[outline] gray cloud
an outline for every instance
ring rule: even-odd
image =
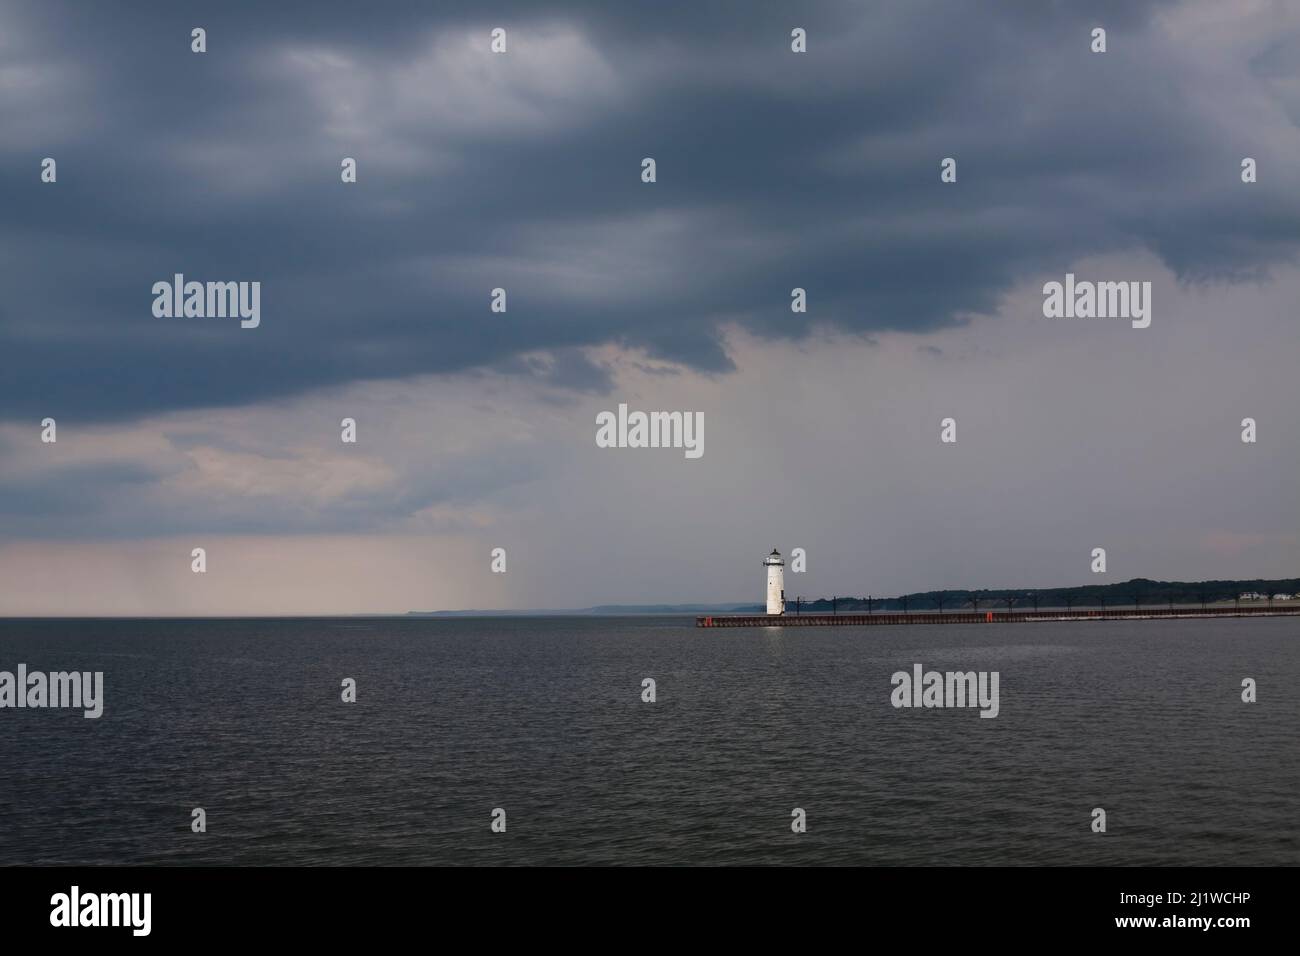
[[[702,371],[733,370],[721,328],[734,322],[764,337],[800,339],[820,324],[855,333],[934,330],[992,311],[1014,282],[1087,255],[1147,247],[1184,279],[1250,279],[1293,257],[1300,237],[1300,181],[1281,164],[1290,133],[1188,92],[1213,89],[1161,24],[1177,4],[903,3],[605,5],[601,3],[388,5],[379,13],[347,4],[274,5],[227,3],[196,9],[19,4],[6,16],[23,58],[0,74],[0,122],[12,131],[0,146],[0,279],[6,292],[0,306],[0,415],[12,420],[50,414],[93,420],[258,401],[345,382],[492,367],[537,377],[536,352],[556,353],[544,375],[580,390],[608,388],[608,379],[577,350],[614,342]],[[149,287],[177,271],[198,279],[262,280],[264,324],[254,332],[218,320],[153,318]],[[1283,113],[1298,66],[1294,42],[1263,36],[1213,53],[1216,67]],[[1242,154],[1258,155],[1268,173],[1243,202],[1235,168]],[[511,54],[498,58],[474,52],[494,24],[510,29]],[[1112,50],[1102,58],[1087,52],[1088,28],[1107,25]],[[59,184],[39,184],[36,165],[45,154],[59,159]],[[790,26],[809,29],[810,54],[788,53]],[[639,183],[639,160],[650,154],[660,163],[657,185]],[[789,289],[809,289],[810,315],[789,313]],[[360,183],[338,183],[341,156],[359,159]],[[489,288],[509,289],[510,312],[488,313]],[[959,184],[939,184],[938,161],[958,157]],[[209,54],[189,53],[189,28],[209,29]]]

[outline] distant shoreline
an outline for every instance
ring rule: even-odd
[[[1215,580],[1195,582],[1161,581],[1137,577],[1126,582],[1040,589],[950,589],[911,593],[892,597],[859,596],[805,597],[791,592],[802,585],[789,581],[785,594],[786,614],[897,612],[901,613],[1030,610],[1040,611],[1084,609],[1227,607],[1300,606],[1300,578]],[[641,616],[687,614],[765,614],[766,606],[758,601],[725,603],[599,605],[585,608],[508,610],[486,609],[407,611],[413,617],[539,616]],[[1238,600],[1241,594],[1287,595],[1272,602],[1267,598]]]
[[[1141,578],[1119,583],[1045,589],[952,590],[920,592],[894,597],[838,597],[810,599],[787,593],[786,614],[944,614],[1028,611],[1039,613],[1076,610],[1125,610],[1249,608],[1269,608],[1269,599],[1237,600],[1240,594],[1292,595],[1289,600],[1276,599],[1271,602],[1273,609],[1300,608],[1300,578],[1165,582]],[[762,615],[767,608],[757,601],[665,604],[609,604],[578,608],[417,610],[326,613],[224,614],[96,614],[52,615],[0,614],[0,620],[242,620],[383,619],[548,618],[684,617],[706,615]]]

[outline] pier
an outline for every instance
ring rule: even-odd
[[[709,615],[696,617],[696,627],[793,627],[940,624],[1025,623],[1083,620],[1139,620],[1277,616],[1300,616],[1300,605],[1293,607],[1228,607],[1120,608],[1114,609],[1094,608],[1061,610],[1015,611],[982,610],[976,611],[907,613],[897,612],[835,614],[733,615]]]

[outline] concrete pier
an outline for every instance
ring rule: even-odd
[[[1004,611],[993,610],[911,613],[893,612],[871,613],[755,615],[710,615],[696,617],[696,627],[793,627],[922,624],[1025,623],[1080,620],[1141,620],[1276,616],[1300,616],[1300,602],[1294,607],[1195,607],[1049,610],[1031,611]]]

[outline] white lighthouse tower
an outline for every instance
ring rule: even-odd
[[[774,549],[764,562],[767,572],[767,588],[766,613],[770,615],[782,615],[784,611],[784,561],[778,550]]]

